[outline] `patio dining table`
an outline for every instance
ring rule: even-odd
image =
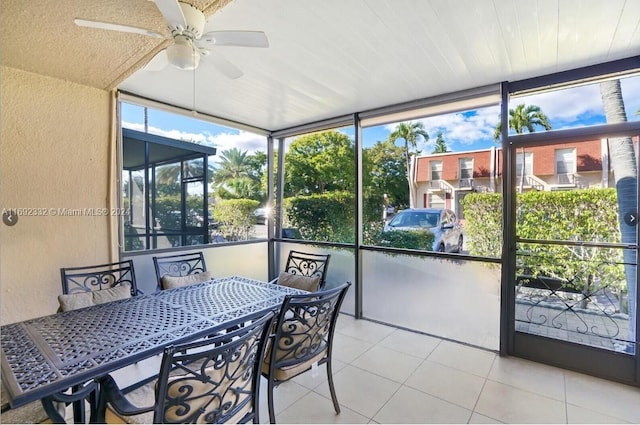
[[[258,311],[278,308],[286,295],[303,293],[303,291],[237,276],[232,276],[198,284],[137,296],[122,300],[1,326],[1,361],[2,381],[6,388],[13,408],[46,397],[161,353],[166,346],[207,335],[211,328]]]

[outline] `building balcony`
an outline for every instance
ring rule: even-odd
[[[474,187],[474,179],[472,178],[465,178],[459,180],[458,187],[461,189],[473,189]]]
[[[428,186],[429,187],[427,187],[430,192],[441,192],[450,193],[453,191],[454,187],[444,180],[430,180],[427,182]]]

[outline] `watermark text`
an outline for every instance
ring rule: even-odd
[[[63,207],[49,208],[29,208],[3,208],[2,213],[3,214],[11,212],[17,216],[28,217],[53,217],[57,216],[72,217],[90,217],[113,216],[126,216],[130,214],[130,210],[127,208],[109,208],[105,207],[89,208],[67,208]]]

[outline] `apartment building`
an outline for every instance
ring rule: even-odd
[[[491,147],[486,149],[458,152],[452,152],[423,155],[415,158],[416,207],[451,208],[462,220],[464,216],[460,201],[468,194],[475,192],[499,192],[502,184],[502,170],[503,156],[501,147]],[[614,187],[614,180],[608,157],[608,146],[606,138],[569,143],[564,142],[530,147],[518,152],[516,156],[516,183],[520,191],[539,190],[571,190],[581,188]],[[638,141],[637,137],[633,140],[637,152]]]

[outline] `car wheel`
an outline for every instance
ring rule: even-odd
[[[437,252],[445,252],[445,249],[444,244],[440,244],[438,247]]]
[[[462,252],[463,248],[463,237],[464,236],[460,235],[458,241],[457,247],[455,252],[458,253]]]

